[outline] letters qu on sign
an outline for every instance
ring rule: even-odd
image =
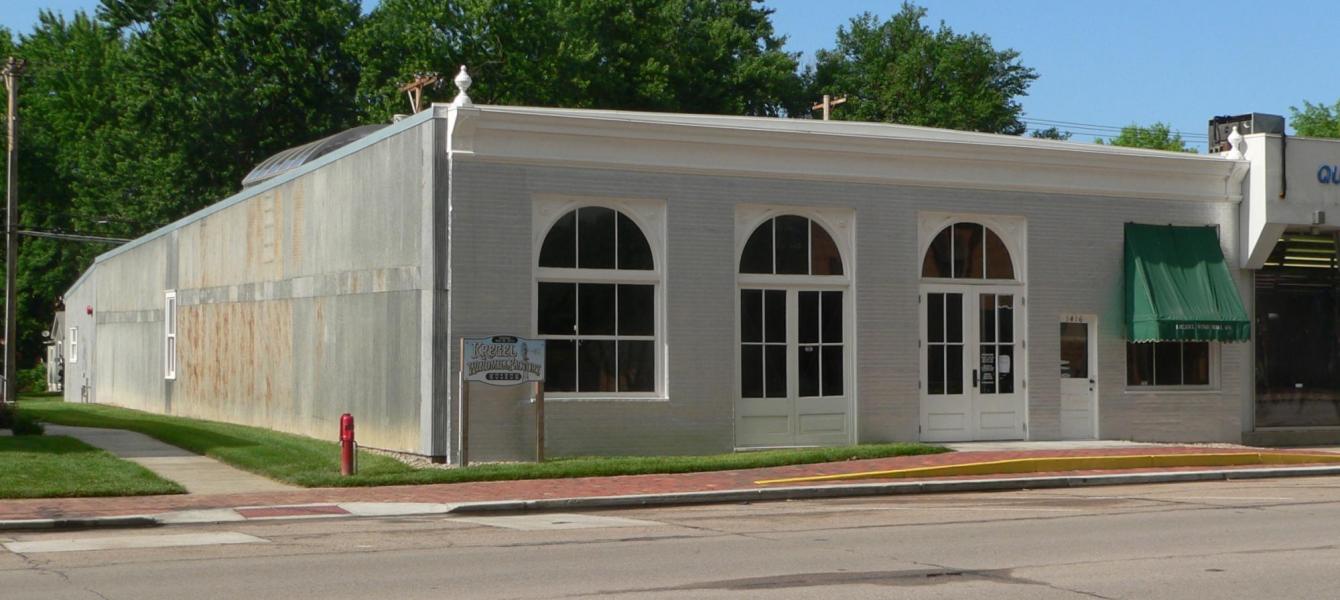
[[[1317,178],[1320,183],[1325,184],[1331,184],[1340,185],[1340,165],[1321,165],[1318,170]]]

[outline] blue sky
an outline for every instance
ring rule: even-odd
[[[1340,32],[1335,25],[1335,0],[1279,0],[1270,4],[1243,0],[1123,0],[1116,2],[1061,0],[920,0],[933,24],[942,20],[956,31],[986,33],[996,47],[1020,50],[1022,62],[1041,74],[1022,103],[1031,125],[1041,127],[1059,121],[1116,128],[1129,123],[1168,122],[1202,148],[1209,116],[1260,111],[1288,116],[1290,106],[1301,106],[1303,100],[1332,104],[1340,99],[1340,77],[1335,76],[1334,59]],[[776,29],[788,37],[788,49],[805,53],[802,60],[811,61],[815,50],[832,46],[836,28],[865,10],[886,16],[899,10],[898,0],[768,0]],[[97,0],[6,0],[0,24],[22,34],[33,27],[39,7],[67,13],[94,7]],[[1075,140],[1089,141],[1093,134],[1114,131],[1076,125],[1060,127],[1077,132]],[[369,7],[377,0],[363,0]]]

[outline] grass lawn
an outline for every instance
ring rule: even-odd
[[[123,460],[72,438],[61,436],[18,436],[0,438],[0,498],[30,498],[143,495],[184,493],[184,489],[176,483],[162,479],[135,463]]]
[[[45,422],[64,425],[117,428],[140,432],[150,437],[267,477],[307,487],[414,484],[690,472],[751,468],[945,452],[943,447],[912,443],[878,444],[833,448],[782,450],[679,457],[591,457],[551,459],[544,463],[482,464],[460,469],[416,469],[389,457],[360,452],[358,476],[340,477],[337,443],[239,425],[159,415],[103,405],[70,403],[36,397],[20,399],[20,409]]]

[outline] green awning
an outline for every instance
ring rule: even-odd
[[[1221,250],[1216,230],[1212,227],[1184,227],[1127,223],[1125,229],[1126,335],[1130,342],[1173,341],[1247,341],[1250,337],[1250,322]]]

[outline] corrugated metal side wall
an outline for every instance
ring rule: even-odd
[[[67,382],[89,377],[93,401],[176,415],[249,424],[335,440],[339,414],[354,413],[363,445],[409,452],[424,452],[420,420],[421,221],[425,202],[432,202],[433,161],[419,158],[433,153],[435,120],[425,120],[279,184],[226,202],[202,217],[102,258],[82,283],[71,290],[67,303],[95,306],[85,345],[98,341],[92,362],[67,371]],[[179,307],[176,380],[164,379],[164,291],[176,289]],[[65,396],[80,393],[74,384]]]

